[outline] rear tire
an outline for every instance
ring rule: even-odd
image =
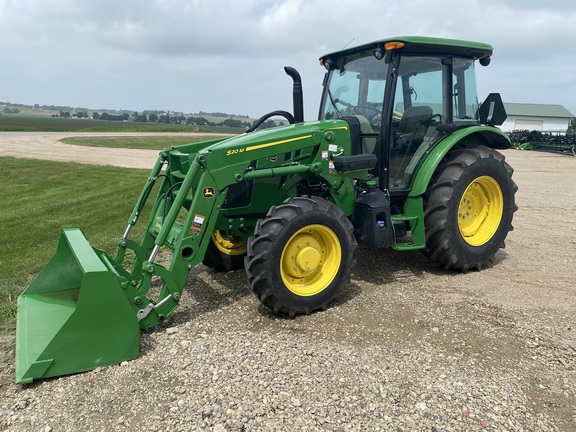
[[[274,312],[294,316],[302,313],[309,314],[315,310],[327,308],[329,302],[334,299],[343,281],[348,280],[353,260],[353,252],[357,244],[353,235],[354,228],[340,208],[325,200],[315,197],[288,198],[282,205],[272,207],[264,219],[259,220],[255,228],[254,235],[248,239],[248,249],[245,265],[249,284],[263,305]]]
[[[217,272],[229,271],[239,269],[244,267],[244,258],[246,255],[246,248],[244,247],[240,238],[231,237],[218,230],[213,230],[212,237],[203,260],[203,264]]]
[[[426,234],[426,248],[423,253],[444,268],[462,271],[473,269],[480,270],[487,262],[491,261],[498,250],[505,247],[505,239],[512,229],[513,214],[517,209],[515,202],[516,185],[512,179],[513,170],[505,161],[504,156],[494,150],[482,145],[455,148],[448,153],[437,169],[426,192],[424,217]]]

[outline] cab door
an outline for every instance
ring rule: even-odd
[[[387,187],[391,193],[402,194],[410,190],[415,175],[420,165],[429,152],[447,133],[461,127],[479,123],[474,63],[472,59],[449,57],[443,56],[405,55],[400,58],[394,87],[391,91],[393,98],[388,145],[389,158]]]
[[[432,146],[439,135],[438,126],[447,120],[447,101],[448,97],[446,93],[448,73],[448,66],[444,64],[442,57],[430,56],[403,56],[400,61],[394,94],[393,109],[389,141],[389,166],[388,187],[391,192],[410,190],[412,176],[418,163]]]

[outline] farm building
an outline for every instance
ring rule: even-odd
[[[506,121],[502,124],[501,129],[506,132],[510,132],[516,130],[525,130],[556,133],[566,133],[569,125],[570,119],[576,117],[561,105],[545,104],[504,103],[507,115]]]

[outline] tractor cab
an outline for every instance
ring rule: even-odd
[[[362,153],[375,153],[379,162],[373,173],[379,180],[379,187],[394,196],[405,196],[411,189],[420,165],[433,148],[444,138],[458,129],[481,124],[475,77],[474,62],[479,59],[482,65],[488,65],[492,50],[490,45],[480,43],[416,37],[407,37],[380,41],[325,56],[320,59],[328,71],[325,75],[323,96],[320,107],[319,120],[342,118],[351,123],[351,131],[359,130],[361,145],[357,147]]]

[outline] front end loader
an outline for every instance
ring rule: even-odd
[[[509,139],[495,127],[506,117],[500,97],[494,93],[479,107],[476,95],[474,64],[488,65],[493,47],[483,43],[420,37],[405,37],[382,40],[322,56],[321,63],[327,69],[318,121],[304,122],[300,75],[292,68],[284,68],[294,81],[294,114],[277,110],[262,117],[246,133],[237,136],[184,145],[162,151],[144,186],[113,257],[91,245],[79,228],[63,228],[55,255],[18,300],[16,347],[16,382],[24,382],[84,371],[133,359],[139,354],[139,330],[154,327],[177,308],[192,268],[202,263],[218,272],[244,268],[251,289],[266,308],[292,317],[327,308],[350,273],[355,247],[420,250],[443,268],[464,271],[483,268],[504,245],[516,209],[511,168],[496,150],[510,147]],[[284,116],[289,125],[261,130],[257,127],[273,116]],[[137,223],[146,224],[141,238],[133,239],[132,230]],[[148,200],[149,216],[140,220]]]

